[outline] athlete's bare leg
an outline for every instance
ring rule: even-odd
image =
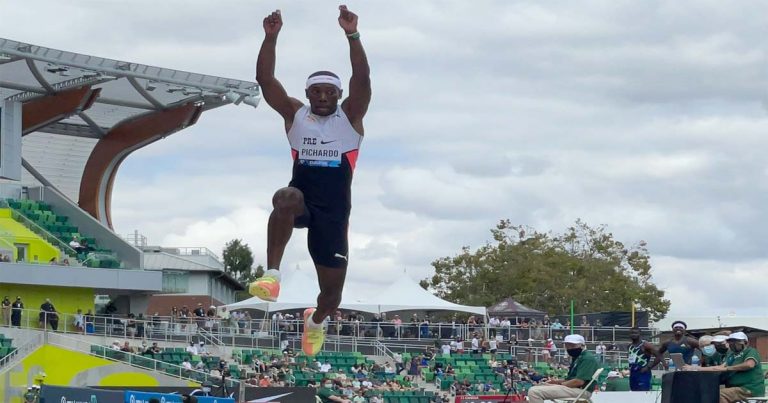
[[[342,300],[342,293],[345,281],[346,269],[340,268],[331,268],[326,266],[316,265],[316,270],[318,278],[320,293],[317,299],[317,308],[313,315],[312,320],[316,323],[321,323],[327,317],[331,315],[336,311]]]
[[[273,197],[273,210],[269,218],[268,226],[267,269],[265,275],[255,280],[248,287],[249,293],[264,300],[273,302],[277,300],[280,290],[280,276],[279,267],[287,244],[292,234],[295,219],[304,213],[304,197],[301,191],[292,187],[286,187],[277,191]]]
[[[273,209],[268,221],[267,269],[279,269],[280,264],[287,244],[291,237],[293,230],[295,218],[303,214],[305,209],[303,193],[299,189],[292,187],[286,187],[277,191],[273,197]]]

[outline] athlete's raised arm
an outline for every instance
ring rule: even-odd
[[[265,33],[265,37],[259,52],[257,63],[256,79],[260,87],[262,95],[266,102],[284,118],[286,126],[286,131],[290,128],[295,113],[303,104],[297,99],[289,97],[281,83],[276,79],[274,75],[276,60],[276,44],[278,36],[283,24],[280,10],[276,10],[263,20],[263,26]]]
[[[347,99],[343,101],[342,108],[347,115],[353,127],[361,134],[363,134],[363,129],[362,120],[367,111],[371,97],[371,93],[370,70],[365,52],[360,39],[360,34],[358,30],[358,16],[346,8],[345,4],[339,7],[340,13],[338,20],[341,27],[344,31],[349,42],[352,72],[349,85],[349,93]]]

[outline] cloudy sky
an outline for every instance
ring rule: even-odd
[[[366,121],[366,134],[353,185],[350,281],[385,282],[404,271],[416,279],[428,276],[432,259],[457,253],[462,245],[479,246],[489,239],[489,229],[502,217],[543,230],[561,231],[579,217],[592,225],[605,224],[622,242],[648,241],[657,281],[672,301],[672,316],[768,315],[768,161],[768,62],[767,51],[768,3],[761,1],[440,1],[352,1],[348,7],[360,15],[360,30],[372,69],[373,99]],[[0,36],[40,45],[123,60],[240,79],[253,79],[256,55],[263,36],[261,20],[270,11],[281,8],[285,23],[278,45],[277,76],[292,95],[301,98],[305,77],[314,70],[329,69],[349,78],[348,47],[337,22],[337,3],[324,1],[104,1],[0,0]],[[169,246],[205,246],[219,253],[227,240],[241,237],[253,247],[257,263],[265,261],[266,224],[272,192],[290,181],[290,153],[279,116],[264,104],[260,107],[232,106],[206,113],[197,125],[133,154],[120,168],[114,195],[113,216],[118,233],[141,232],[154,244]],[[282,267],[311,268],[303,231],[295,232]]]

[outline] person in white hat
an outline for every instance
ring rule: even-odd
[[[728,336],[722,335],[713,336],[706,335],[699,337],[699,344],[702,355],[701,365],[700,367],[689,365],[684,366],[682,370],[689,371],[713,371],[717,372],[722,371],[722,366],[729,351],[727,345]]]
[[[761,397],[765,395],[765,381],[760,363],[761,359],[759,352],[754,348],[749,346],[747,334],[740,332],[736,332],[729,335],[727,341],[731,351],[726,358],[725,363],[718,367],[714,367],[726,372],[725,379],[725,387],[720,389],[720,402],[727,403],[745,401],[751,397]]]
[[[583,336],[576,334],[572,334],[564,337],[564,345],[566,350],[572,361],[568,374],[565,380],[550,380],[546,384],[534,386],[528,390],[528,401],[531,403],[542,403],[547,400],[549,400],[578,397],[582,392],[582,389],[586,388],[593,376],[600,366],[596,357],[593,353],[586,348],[586,343]],[[584,391],[582,397],[586,400],[591,396],[590,392]]]

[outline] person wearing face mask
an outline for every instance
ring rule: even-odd
[[[684,366],[682,370],[689,371],[722,371],[721,367],[729,350],[726,342],[728,337],[724,335],[712,336],[705,335],[699,338],[699,344],[702,354],[701,367],[689,365]]]
[[[724,364],[718,367],[712,367],[725,371],[725,388],[720,388],[720,403],[726,403],[745,401],[751,397],[761,397],[765,395],[765,381],[760,363],[761,359],[759,352],[755,348],[748,346],[748,337],[742,332],[736,332],[728,336],[727,341],[730,351],[726,357]]]
[[[712,338],[712,345],[715,349],[715,353],[711,356],[707,357],[705,367],[722,365],[729,351],[727,340],[728,337],[725,335],[717,335]]]
[[[652,370],[654,366],[650,364],[656,361],[650,358],[655,357],[659,362],[663,359],[653,344],[641,339],[640,330],[638,327],[632,327],[629,333],[631,343],[628,348],[628,359],[630,375],[629,382],[631,391],[650,391],[652,380]]]
[[[700,367],[708,367],[718,365],[720,365],[715,363],[718,355],[715,345],[712,343],[713,337],[708,335],[704,335],[698,339],[699,347],[701,354]],[[682,369],[687,370],[687,365]]]
[[[572,334],[564,337],[564,346],[572,361],[567,376],[565,380],[551,380],[544,384],[535,386],[529,389],[528,394],[528,399],[529,403],[542,403],[548,400],[552,400],[578,397],[586,387],[594,374],[600,366],[594,353],[586,349],[586,343],[584,337],[577,334]],[[589,391],[584,391],[582,398],[587,401],[591,395]]]
[[[676,353],[682,354],[683,361],[688,365],[692,365],[692,359],[695,349],[699,348],[698,341],[694,338],[686,335],[687,324],[682,321],[676,321],[672,323],[673,338],[663,343],[659,349],[659,354],[653,361],[652,368],[664,361],[663,356],[664,352],[667,352],[671,354]],[[664,364],[666,369],[666,364]]]

